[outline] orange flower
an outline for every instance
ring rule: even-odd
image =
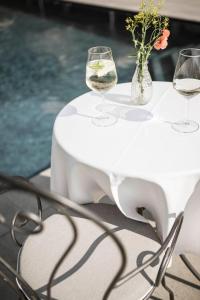
[[[168,46],[168,41],[167,37],[166,37],[162,35],[162,36],[159,37],[154,44],[154,48],[157,50],[164,49]]]
[[[170,35],[170,31],[168,29],[164,29],[163,31],[162,29],[162,33],[163,37],[164,37],[168,38]]]

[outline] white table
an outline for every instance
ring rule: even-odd
[[[54,126],[52,146],[52,161],[51,190],[81,204],[97,201],[104,194],[108,195],[110,199],[116,203],[121,211],[128,217],[138,220],[145,221],[143,217],[137,213],[137,207],[146,207],[156,220],[160,235],[165,238],[175,218],[180,211],[185,210],[185,218],[178,244],[176,249],[177,253],[191,252],[200,255],[200,138],[200,131],[188,134],[182,134],[175,131],[170,127],[170,122],[184,118],[186,106],[184,99],[173,90],[171,83],[161,82],[154,82],[154,92],[151,102],[145,106],[137,107],[128,105],[130,97],[130,83],[119,84],[105,96],[116,111],[121,111],[121,117],[115,125],[108,127],[97,127],[92,124],[91,117],[97,115],[96,106],[101,103],[100,97],[92,92],[83,95],[75,99],[62,110],[57,117]],[[200,98],[196,97],[191,102],[190,114],[194,120],[200,122]]]

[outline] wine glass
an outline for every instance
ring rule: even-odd
[[[199,129],[199,125],[196,121],[189,119],[189,109],[190,99],[196,95],[200,94],[200,49],[188,48],[189,49],[184,49],[179,53],[179,57],[177,63],[173,80],[173,87],[182,95],[183,95],[187,102],[187,111],[186,118],[182,120],[172,123],[172,128],[178,132],[187,133],[195,132]]]
[[[88,58],[86,68],[86,83],[89,88],[94,91],[100,94],[102,99],[102,103],[105,103],[105,96],[104,98],[105,93],[111,89],[116,85],[117,81],[117,74],[115,64],[112,56],[112,52],[111,48],[103,46],[99,46],[88,49]],[[92,123],[97,126],[109,126],[115,124],[117,121],[117,117],[113,115],[105,110],[106,106],[104,104],[104,111],[97,116],[92,118]]]

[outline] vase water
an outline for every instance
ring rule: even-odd
[[[143,105],[147,104],[150,100],[152,96],[153,88],[151,76],[149,72],[148,66],[148,62],[144,62],[143,64],[139,63],[136,64],[136,68],[132,79],[131,92],[131,103],[134,105]]]

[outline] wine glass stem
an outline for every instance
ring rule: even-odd
[[[105,94],[103,93],[101,93],[102,103],[104,106],[106,103]]]
[[[109,113],[106,108],[106,104],[108,104],[106,102],[105,93],[101,93],[101,97],[102,109],[102,114],[104,117],[108,115]]]
[[[189,120],[190,112],[190,102],[189,104],[190,101],[187,97],[186,99],[187,102],[186,107],[186,120]]]

